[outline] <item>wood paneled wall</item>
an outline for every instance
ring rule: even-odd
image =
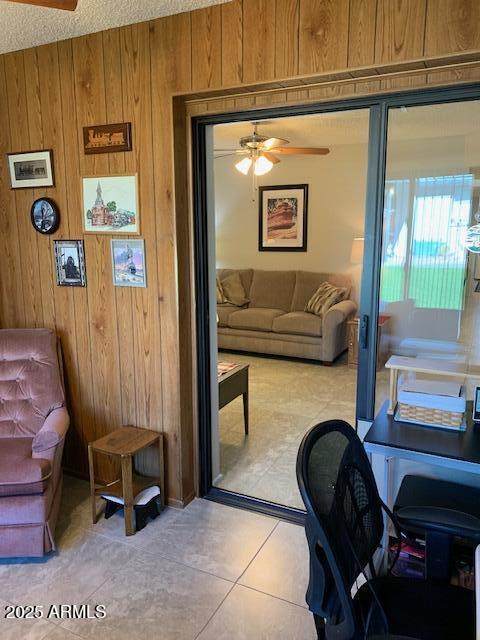
[[[86,443],[125,423],[165,431],[167,446],[167,492],[174,505],[188,500],[193,492],[193,425],[189,402],[193,365],[185,347],[191,340],[189,305],[190,274],[186,183],[173,147],[185,142],[181,106],[173,107],[172,96],[245,84],[270,83],[308,74],[348,73],[361,76],[361,67],[395,65],[462,52],[480,51],[480,2],[474,0],[234,0],[227,4],[0,56],[0,153],[52,147],[54,154],[56,185],[52,189],[11,191],[5,161],[0,166],[0,327],[53,327],[59,333],[63,345],[72,422],[66,453],[66,467],[86,474]],[[139,177],[141,232],[147,251],[148,285],[146,289],[113,288],[111,275],[110,236],[82,234],[81,199],[81,175],[137,172]],[[88,287],[71,289],[55,286],[52,251],[52,239],[84,238]],[[84,125],[131,120],[133,128],[133,152],[84,156],[81,135]],[[57,201],[61,214],[60,230],[52,237],[39,236],[30,225],[29,214],[32,200],[46,194]],[[101,466],[105,477],[111,471],[108,465]]]

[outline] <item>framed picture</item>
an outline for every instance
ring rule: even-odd
[[[84,150],[85,154],[93,154],[117,152],[129,151],[132,149],[131,138],[131,123],[115,123],[117,124],[94,125],[83,128]]]
[[[60,221],[59,212],[58,208],[55,202],[49,198],[44,197],[34,201],[31,208],[31,223],[38,232],[46,235],[48,234],[52,234],[58,229]]]
[[[146,287],[146,267],[144,241],[143,239],[112,239],[111,242],[113,281],[114,286],[139,287]]]
[[[37,188],[54,186],[53,163],[53,156],[51,150],[41,150],[22,153],[17,153],[7,154],[11,184],[11,189],[28,188]]]
[[[308,185],[304,184],[295,185],[259,186],[259,251],[307,251],[307,222],[308,200]]]
[[[140,234],[137,191],[137,175],[94,176],[83,178],[83,220],[85,232],[90,233],[125,234],[134,235]]]
[[[86,278],[83,240],[59,240],[54,242],[54,256],[55,260],[57,285],[62,286],[86,286]]]

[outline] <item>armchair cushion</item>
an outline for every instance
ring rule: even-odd
[[[2,438],[0,449],[0,496],[6,496],[42,494],[45,490],[51,475],[51,465],[49,461],[41,458],[32,458],[32,438],[17,438]]]

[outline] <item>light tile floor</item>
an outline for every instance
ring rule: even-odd
[[[303,528],[265,516],[198,499],[183,510],[166,509],[163,514],[134,536],[125,538],[123,515],[117,514],[107,521],[102,517],[96,525],[91,524],[87,483],[66,476],[59,524],[57,528],[58,551],[49,558],[38,560],[0,560],[0,640],[74,640],[79,638],[109,640],[264,640],[315,640],[314,622],[304,602],[308,572],[308,553]],[[46,612],[51,604],[105,604],[107,616],[102,620],[4,620],[4,608],[8,603],[20,605],[42,605]]]
[[[347,353],[343,354],[332,366],[327,367],[320,364],[290,359],[282,359],[221,351],[218,360],[249,365],[249,393],[250,415],[249,436],[244,435],[243,409],[242,398],[237,398],[219,411],[220,441],[220,466],[221,476],[215,485],[222,488],[280,504],[303,509],[296,478],[296,457],[300,443],[305,433],[317,423],[330,419],[343,419],[353,426],[355,421],[357,370],[347,367]],[[388,395],[388,372],[384,369],[377,374],[377,398],[380,405]]]
[[[220,411],[220,447],[221,479],[216,483],[219,487],[289,506],[304,508],[298,490],[295,472],[296,456],[301,440],[310,427],[326,419],[341,418],[353,425],[355,420],[356,370],[347,368],[345,353],[331,368],[319,364],[286,359],[278,359],[221,351],[218,356],[221,361],[249,364],[249,385],[250,427],[248,436],[244,436],[242,398],[236,399]]]

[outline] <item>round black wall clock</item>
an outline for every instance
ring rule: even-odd
[[[45,197],[34,200],[31,209],[31,221],[34,227],[39,233],[46,234],[53,234],[58,229],[60,220],[58,207],[52,199]]]

